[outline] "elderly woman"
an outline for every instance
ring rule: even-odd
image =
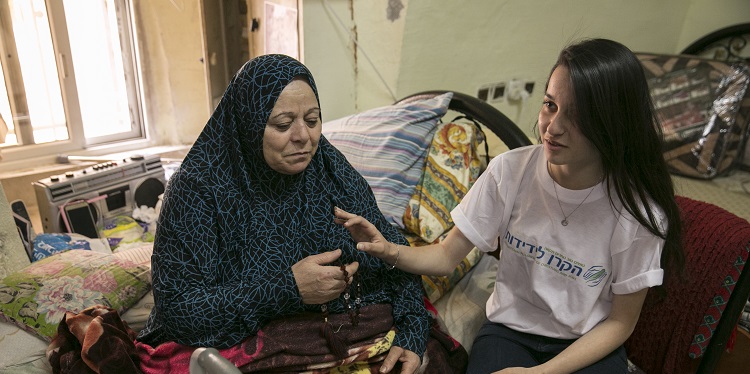
[[[337,364],[359,360],[378,361],[377,370],[410,373],[416,370],[425,351],[430,327],[422,296],[420,277],[402,272],[383,261],[359,251],[346,229],[334,222],[334,205],[367,218],[391,241],[407,245],[406,240],[384,219],[366,182],[321,134],[321,113],[316,86],[309,70],[298,61],[283,55],[265,55],[249,61],[233,78],[218,106],[179,169],[169,181],[157,228],[152,265],[155,306],[144,329],[138,337],[139,349],[149,352],[141,367],[155,364],[160,345],[171,344],[225,348],[242,346],[255,356],[228,357],[241,369],[249,371],[283,366]],[[282,339],[286,354],[295,343],[299,348],[294,360],[282,363],[267,358],[280,352],[263,352]],[[385,347],[378,357],[362,357],[363,347]],[[221,354],[231,356],[230,349]]]

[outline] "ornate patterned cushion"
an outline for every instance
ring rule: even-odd
[[[452,122],[439,125],[431,144],[422,175],[403,217],[407,238],[413,247],[441,241],[453,225],[450,212],[460,201],[479,176],[481,165],[477,149],[478,145],[484,138],[475,123]],[[455,286],[481,259],[482,253],[475,248],[454,270],[450,276],[422,276],[423,285],[429,300],[434,303]]]
[[[476,125],[472,123],[456,123],[452,122],[438,127],[430,147],[427,159],[420,179],[406,209],[403,219],[406,230],[420,236],[425,243],[432,243],[453,226],[453,222],[450,216],[450,212],[460,201],[479,176],[481,164],[477,149],[478,145],[483,139]]]
[[[748,259],[750,244],[750,223],[743,219],[715,205],[681,196],[676,196],[683,224],[682,242],[686,257],[684,277],[674,276],[666,280],[666,295],[661,295],[655,288],[649,291],[635,329],[625,344],[630,360],[647,373],[687,372],[691,365],[691,358],[701,357],[713,336],[717,321],[723,318],[727,302],[741,271]],[[735,325],[737,321],[726,321]]]
[[[695,336],[689,350],[689,356],[694,359],[701,357],[704,353],[718,325],[720,319],[725,309],[730,296],[736,284],[750,254],[750,244],[749,242],[742,255],[738,257],[732,269],[725,279],[717,294],[714,297],[711,304],[706,312]]]

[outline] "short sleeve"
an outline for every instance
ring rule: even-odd
[[[505,197],[501,190],[499,175],[495,170],[489,168],[482,174],[460,202],[450,213],[455,225],[467,239],[471,241],[478,249],[484,252],[490,252],[496,249],[499,232],[503,224],[499,218],[505,208]]]
[[[636,236],[629,247],[626,250],[613,254],[612,258],[613,262],[613,272],[615,275],[612,285],[612,291],[616,294],[627,294],[636,292],[646,288],[661,285],[663,280],[663,271],[660,266],[660,259],[664,244],[664,240],[652,234],[644,226],[639,226]]]

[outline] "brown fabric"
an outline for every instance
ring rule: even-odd
[[[100,305],[87,308],[80,313],[67,312],[58,327],[58,331],[47,350],[47,357],[53,369],[53,373],[140,373],[138,367],[139,361],[134,344],[135,334],[120,317],[116,310]]]
[[[362,307],[358,327],[352,327],[347,314],[331,314],[328,319],[339,337],[349,343],[346,356],[339,358],[332,354],[322,331],[323,316],[316,312],[272,321],[261,329],[257,334],[232,347],[218,350],[221,355],[246,373],[257,372],[287,373],[300,372],[315,374],[329,373],[333,371],[337,373],[377,373],[390,348],[394,335],[391,305],[379,304]],[[423,372],[436,374],[461,373],[465,371],[468,356],[462,346],[438,329],[434,322],[423,360]],[[145,373],[187,373],[190,357],[195,348],[169,342],[153,347],[141,342],[135,342],[141,361],[141,370]]]
[[[233,347],[219,350],[220,354],[246,373],[259,372],[288,373],[306,372],[313,374],[329,373],[334,369],[339,373],[377,373],[391,345],[394,334],[391,307],[388,303],[362,307],[359,323],[356,328],[352,327],[347,314],[335,314],[328,317],[337,334],[349,343],[346,358],[336,358],[331,352],[321,331],[323,320],[320,314],[308,314],[272,321],[254,336]],[[135,341],[135,334],[113,309],[99,305],[87,309],[78,314],[67,312],[58,328],[58,332],[46,352],[54,373],[155,373],[188,373],[191,355],[196,348],[170,342],[154,347]],[[434,318],[420,373],[432,374],[464,373],[468,362],[468,355],[461,345],[439,329]]]
[[[306,314],[272,321],[261,329],[257,335],[247,339],[241,344],[242,354],[232,361],[244,372],[268,371],[273,372],[293,372],[309,370],[315,367],[334,367],[356,362],[381,362],[385,357],[376,348],[379,344],[386,353],[391,344],[393,335],[387,337],[393,326],[392,312],[390,304],[379,304],[362,307],[358,327],[353,327],[347,314],[330,314],[329,321],[338,338],[348,343],[347,357],[339,358],[332,354],[327,342],[321,331],[323,319],[320,313]]]

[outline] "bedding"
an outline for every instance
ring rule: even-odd
[[[485,139],[483,133],[477,124],[470,122],[461,122],[455,121],[439,125],[432,140],[422,174],[403,216],[404,234],[412,246],[420,246],[441,241],[453,225],[450,212],[460,201],[479,176],[481,163],[477,146]],[[429,300],[435,302],[452,289],[481,258],[483,254],[475,248],[461,261],[449,276],[422,276],[423,286]]]
[[[449,92],[435,97],[398,105],[391,105],[372,109],[356,114],[323,123],[322,133],[347,159],[363,176],[371,187],[381,210],[391,224],[403,228],[402,216],[420,178],[427,153],[440,118],[446,114],[453,94]]]
[[[107,305],[122,313],[139,300],[150,290],[150,267],[134,263],[120,256],[88,250],[75,249],[60,253],[38,261],[4,278],[0,283],[0,319],[14,323],[45,340],[50,341],[66,311],[79,312],[90,306],[98,304]]]
[[[3,319],[0,323],[0,353],[0,374],[31,373],[52,373],[52,368],[47,361],[46,352],[49,341],[35,333],[30,333],[28,329]],[[104,251],[105,247],[100,245],[99,241],[93,240],[92,251],[113,257],[111,265],[116,261],[127,264],[125,268],[135,268],[142,271],[145,266],[145,272],[150,275],[151,255],[153,243],[148,243],[112,254]],[[147,292],[124,312],[120,317],[135,331],[140,331],[146,323],[149,314],[154,305],[154,297],[149,287]],[[90,258],[87,256],[80,256],[80,253],[74,252],[72,257]],[[100,254],[96,254],[90,257],[98,258]],[[73,234],[76,239],[83,239]],[[74,250],[72,251],[89,252],[82,250]],[[136,279],[144,280],[143,276]],[[146,278],[150,284],[150,278]]]
[[[481,326],[486,321],[485,305],[494,288],[498,263],[498,259],[492,256],[486,255],[481,257],[477,264],[462,278],[457,282],[451,291],[434,303],[438,313],[446,331],[470,352],[474,337]]]
[[[451,122],[439,126],[432,140],[421,176],[414,193],[410,199],[403,217],[404,226],[408,232],[418,235],[420,239],[426,243],[433,243],[453,226],[450,212],[460,201],[479,176],[481,164],[478,149],[479,143],[484,142],[483,133],[478,126],[470,122]]]
[[[464,276],[453,291],[435,303],[441,327],[468,350],[478,328],[485,319],[484,304],[492,290],[497,259],[491,256],[482,256],[477,265]],[[0,352],[10,352],[0,356],[0,374],[31,373],[51,373],[52,369],[45,356],[48,342],[9,322],[0,322]],[[126,322],[130,328],[137,332],[143,327],[153,305],[153,293],[149,292],[122,315],[122,321]]]

